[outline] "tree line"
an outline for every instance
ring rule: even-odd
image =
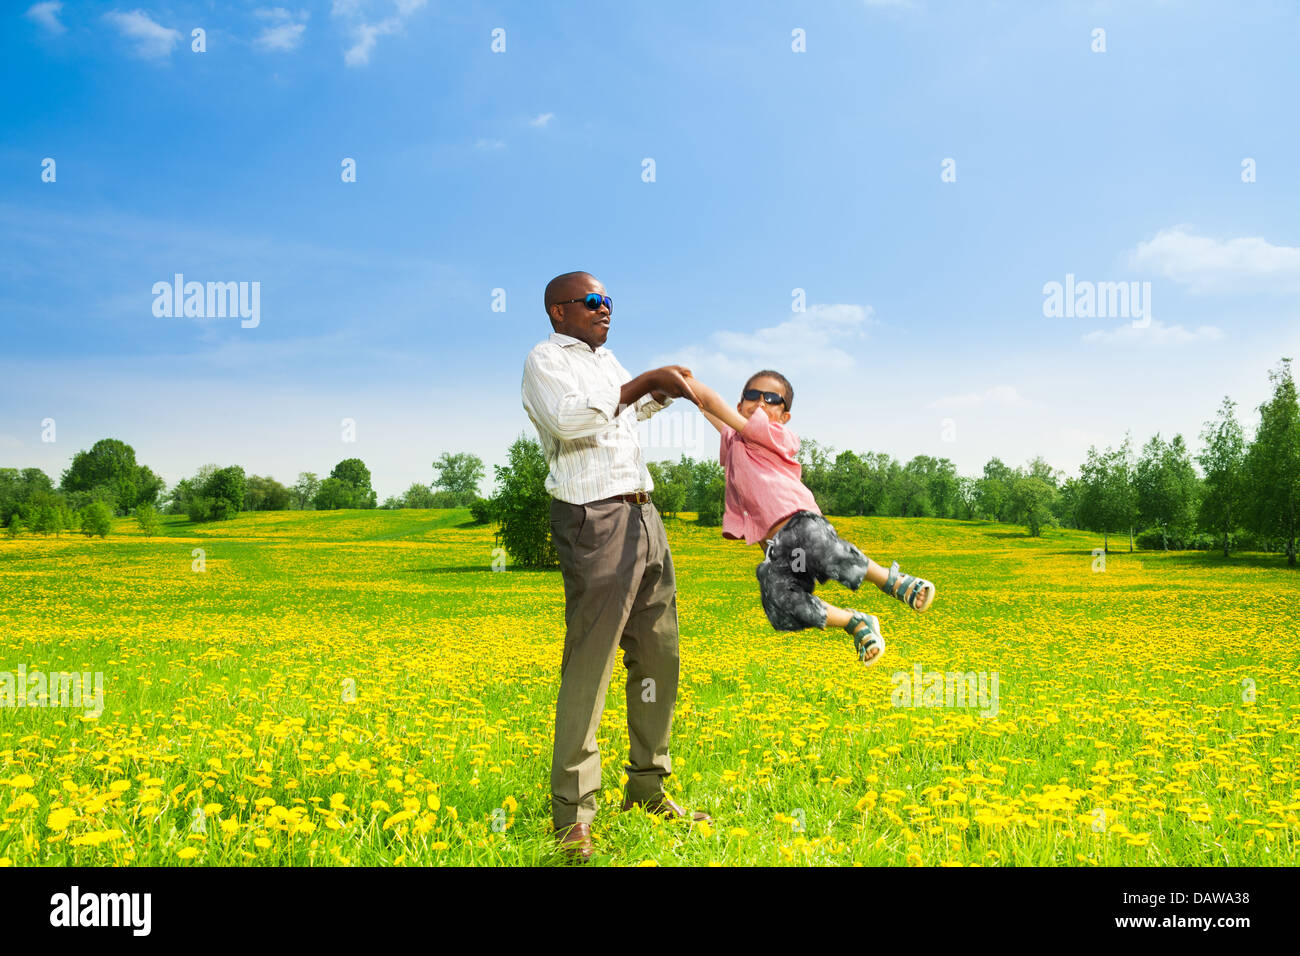
[[[920,455],[903,464],[886,453],[840,451],[805,438],[798,453],[803,479],[823,513],[830,515],[920,517],[986,520],[1023,525],[1031,537],[1060,526],[1100,533],[1107,551],[1111,534],[1125,533],[1142,548],[1283,552],[1295,566],[1297,525],[1300,520],[1300,408],[1289,358],[1268,374],[1273,394],[1258,408],[1259,420],[1249,441],[1235,413],[1236,404],[1226,396],[1215,418],[1203,425],[1200,453],[1193,458],[1181,434],[1166,439],[1157,432],[1137,451],[1129,434],[1118,446],[1089,450],[1077,477],[1066,477],[1039,456],[1014,469],[995,456],[977,476],[960,476],[952,460]],[[519,564],[554,564],[555,556],[549,541],[545,462],[538,442],[522,436],[509,449],[506,466],[497,466],[497,494],[480,506],[484,517],[498,521],[500,542]],[[683,454],[678,461],[648,462],[656,508],[667,517],[694,510],[701,524],[720,525],[726,484],[722,468],[714,459],[698,461]]]
[[[205,465],[166,491],[165,482],[147,467],[137,463],[135,449],[118,439],[107,438],[76,454],[57,485],[39,468],[0,468],[0,524],[11,538],[25,531],[58,535],[67,529],[106,537],[116,516],[135,515],[144,534],[155,534],[160,526],[159,514],[185,515],[195,522],[227,520],[244,511],[319,510],[377,507],[369,469],[359,458],[341,460],[323,480],[314,472],[301,472],[296,483],[288,488],[270,476],[247,475],[241,466]],[[433,466],[437,476],[431,485],[413,484],[403,496],[387,498],[380,508],[437,508],[464,507],[479,500],[478,489],[483,476],[483,462],[475,455],[443,453]]]
[[[1249,440],[1228,396],[1200,434],[1201,449],[1194,458],[1180,433],[1166,440],[1158,433],[1136,450],[1130,434],[1118,446],[1090,447],[1077,477],[1066,477],[1039,456],[1015,469],[993,457],[978,476],[961,476],[950,459],[920,455],[903,464],[886,453],[840,451],[805,438],[799,453],[803,479],[824,514],[979,519],[1024,525],[1032,537],[1059,526],[1101,533],[1106,550],[1111,534],[1128,534],[1129,547],[1236,550],[1283,552],[1294,567],[1300,510],[1300,405],[1289,358],[1269,373],[1271,396],[1257,408],[1259,419]],[[0,521],[12,535],[26,528],[38,533],[107,528],[113,515],[136,514],[145,529],[156,508],[197,521],[222,520],[250,510],[468,507],[476,522],[497,522],[499,539],[519,564],[553,564],[545,460],[536,440],[522,436],[508,449],[506,465],[495,467],[497,491],[490,499],[479,496],[484,462],[472,454],[444,452],[433,465],[437,478],[377,504],[369,469],[356,457],[339,462],[325,479],[304,471],[291,488],[236,466],[207,465],[164,494],[164,481],[136,461],[134,449],[117,439],[105,439],[75,456],[57,488],[39,468],[0,468]],[[656,507],[667,517],[693,511],[701,525],[721,524],[726,477],[716,459],[695,460],[683,454],[678,461],[648,462]]]

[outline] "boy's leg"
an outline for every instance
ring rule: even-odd
[[[760,596],[765,613],[773,627],[779,631],[796,631],[814,627],[825,629],[827,604],[812,592],[815,584],[815,565],[809,562],[807,543],[800,532],[807,523],[792,518],[770,543],[765,559],[757,566],[756,575],[760,584]]]
[[[867,557],[855,545],[840,538],[831,524],[819,515],[818,520],[806,522],[803,537],[811,567],[819,580],[835,580],[852,590],[857,590],[864,579],[883,584],[886,579],[884,569]],[[873,579],[873,572],[877,572],[878,581]]]
[[[853,544],[839,537],[827,522],[811,529],[815,539],[819,580],[833,579],[856,591],[865,579],[892,596],[902,599],[907,596],[896,578],[894,588],[899,591],[898,595],[892,595],[888,589],[890,570],[867,557]],[[930,592],[929,597],[917,598],[917,610],[925,610],[933,597],[933,585],[928,582],[916,585]]]
[[[861,562],[870,562],[857,549],[839,539],[824,518],[813,513],[797,521],[793,520],[778,532],[768,549],[767,557],[757,568],[765,611],[776,630],[797,630],[816,626],[823,629],[829,625],[843,629],[853,637],[855,649],[862,632],[870,630],[879,637],[878,624],[868,622],[855,612],[829,605],[812,592],[815,582],[834,578],[855,589],[861,582],[865,569]],[[884,646],[881,638],[875,648],[864,660],[869,663],[880,656]]]

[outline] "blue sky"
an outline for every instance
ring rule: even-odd
[[[579,268],[598,275],[616,303],[608,345],[630,371],[680,361],[727,396],[762,366],[784,371],[796,387],[791,428],[838,449],[947,456],[969,475],[995,454],[1014,466],[1037,454],[1073,474],[1090,446],[1180,432],[1192,442],[1227,393],[1249,429],[1278,358],[1300,353],[1300,140],[1295,119],[1297,9],[1286,3],[777,2],[486,4],[380,0],[298,5],[182,2],[110,4],[69,1],[5,5],[0,52],[8,66],[0,131],[0,464],[61,472],[75,452],[108,435],[123,439],[171,483],[210,461],[291,482],[301,470],[325,474],[342,457],[364,458],[381,498],[430,479],[441,451],[472,451],[494,465],[517,435],[535,436],[518,397],[524,356],[550,330],[540,299],[550,277]],[[152,286],[180,272],[187,280],[260,283],[260,320],[154,316]],[[1045,316],[1045,284],[1149,281],[1151,318]],[[681,402],[642,430],[649,458],[716,455],[717,435]],[[341,181],[343,159],[356,160],[356,182]],[[204,29],[205,52],[191,50],[193,29]],[[42,441],[43,420],[55,420],[55,442]],[[355,421],[355,442],[343,442],[343,419]]]

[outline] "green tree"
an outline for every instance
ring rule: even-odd
[[[862,489],[861,515],[896,516],[901,515],[903,508],[903,499],[905,492],[901,464],[885,452],[868,452],[860,457],[865,474]]]
[[[137,506],[135,515],[139,528],[146,537],[151,537],[159,532],[161,528],[161,520],[158,512],[154,506],[148,503]]]
[[[1024,523],[1031,537],[1040,537],[1043,527],[1052,525],[1055,520],[1051,509],[1053,501],[1057,495],[1057,491],[1046,479],[1030,473],[1020,473],[1011,479],[1008,496],[1008,507],[1010,516],[1018,523]]]
[[[834,449],[811,439],[802,439],[796,457],[801,466],[801,479],[812,494],[819,508],[825,513],[840,513],[831,511],[832,477],[832,464],[835,459]]]
[[[856,453],[846,450],[837,455],[827,469],[823,463],[824,475],[819,479],[822,495],[819,504],[825,514],[852,516],[863,514],[868,500],[868,485],[869,477],[867,465]]]
[[[687,485],[674,477],[672,462],[648,462],[646,466],[654,485],[651,494],[652,500],[659,512],[665,517],[674,517],[685,508],[688,490]]]
[[[475,525],[483,525],[495,520],[495,504],[493,500],[480,497],[474,500],[469,506],[471,517],[471,523]]]
[[[323,480],[320,484],[313,500],[314,507],[318,510],[328,510],[347,509],[363,507],[360,503],[360,492],[351,482],[332,476]]]
[[[552,499],[545,486],[549,466],[537,441],[522,436],[509,447],[506,466],[494,466],[497,492],[493,500],[492,514],[499,525],[497,538],[515,564],[526,567],[550,567],[559,563],[550,529],[550,508]]]
[[[180,514],[187,512],[189,500],[197,494],[195,487],[189,478],[179,479],[168,494],[164,508],[165,513],[172,514]]]
[[[1014,471],[999,459],[995,457],[984,466],[982,477],[976,481],[977,492],[976,509],[981,516],[987,519],[1001,522],[1007,520],[1010,503],[1010,484],[1014,477]]]
[[[1205,474],[1198,518],[1201,528],[1222,535],[1222,548],[1225,559],[1230,554],[1230,534],[1241,525],[1245,501],[1245,463],[1246,445],[1243,430],[1234,413],[1235,403],[1225,396],[1216,419],[1206,424],[1201,436],[1203,448],[1197,460]]]
[[[126,514],[139,503],[153,503],[162,489],[162,481],[148,468],[138,464],[132,447],[117,439],[102,439],[94,444],[90,450],[79,451],[61,477],[61,487],[64,492],[88,492],[100,485],[113,489],[116,512]]]
[[[214,520],[214,499],[195,494],[188,497],[185,504],[187,517],[193,522],[198,523]]]
[[[976,479],[966,476],[959,476],[957,480],[957,486],[954,497],[955,507],[954,517],[963,520],[972,520],[975,516],[975,509],[977,489]]]
[[[371,486],[371,475],[369,470],[359,458],[351,458],[338,463],[331,472],[330,477],[350,484],[355,491],[353,498],[354,503],[344,507],[363,508],[372,508],[376,506],[377,496]]]
[[[1059,489],[1063,476],[1061,472],[1053,467],[1040,456],[1036,456],[1027,465],[1023,472],[1028,476],[1040,479],[1052,487]]]
[[[1070,528],[1081,528],[1081,523],[1078,514],[1078,510],[1082,486],[1079,479],[1071,477],[1067,479],[1061,484],[1057,495],[1052,504],[1052,513],[1058,524]]]
[[[955,463],[946,458],[935,459],[927,457],[926,474],[928,497],[934,509],[935,516],[943,518],[955,518],[959,509],[959,494],[960,482]]]
[[[1130,440],[1127,436],[1118,449],[1108,448],[1100,455],[1094,447],[1090,447],[1087,460],[1081,469],[1079,502],[1077,512],[1082,528],[1104,534],[1104,547],[1107,554],[1109,531],[1128,528],[1130,535],[1130,551],[1132,551],[1132,526],[1137,514],[1136,492],[1133,486],[1133,475]]]
[[[915,457],[902,467],[899,477],[899,514],[904,517],[920,517],[943,516],[931,493],[934,481],[938,481],[941,492],[948,495],[948,478],[935,459],[929,456],[922,455]]]
[[[1300,405],[1288,358],[1282,358],[1279,368],[1268,373],[1273,389],[1273,396],[1258,408],[1261,418],[1255,436],[1246,453],[1245,468],[1250,507],[1248,515],[1252,529],[1262,535],[1282,538],[1289,566],[1297,564],[1296,537],[1300,514]]]
[[[725,472],[718,460],[706,459],[695,463],[692,479],[692,492],[699,526],[721,526],[725,508]]]
[[[320,487],[320,478],[313,472],[303,472],[298,475],[298,480],[291,489],[291,506],[300,510],[306,509],[312,506]]]
[[[141,465],[135,478],[136,494],[133,505],[146,504],[155,505],[165,490],[166,484],[163,478],[157,475],[146,466]]]
[[[28,504],[27,517],[27,524],[34,533],[43,534],[57,533],[62,529],[61,514],[55,496],[49,492],[39,491],[33,495]]]
[[[428,509],[436,507],[434,491],[428,486],[417,482],[412,484],[404,494],[398,507],[414,509]]]
[[[271,477],[251,475],[246,479],[242,511],[281,511],[289,508],[291,494],[289,489]]]
[[[1140,522],[1145,526],[1153,526],[1159,529],[1164,550],[1168,550],[1169,536],[1173,535],[1180,545],[1187,540],[1194,525],[1197,493],[1197,478],[1181,435],[1175,435],[1171,442],[1165,443],[1157,432],[1143,448],[1134,473],[1134,486]]]
[[[211,501],[211,520],[224,520],[235,517],[243,508],[246,490],[246,482],[244,470],[239,466],[231,466],[216,470],[204,484],[201,490],[201,496]]]
[[[109,506],[100,501],[93,501],[82,509],[80,513],[80,530],[88,537],[98,534],[101,538],[106,537],[112,527],[113,519],[113,514]]]
[[[479,487],[485,475],[483,461],[473,454],[465,453],[452,454],[445,452],[432,464],[438,476],[433,483],[433,487],[450,493],[454,498],[455,503],[452,507],[467,507],[479,494]]]
[[[53,483],[47,474],[36,468],[25,468],[20,471],[13,468],[1,468],[0,473],[0,524],[8,524],[15,515],[22,515],[28,511],[31,500],[39,494],[53,494]]]

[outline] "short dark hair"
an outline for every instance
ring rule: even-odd
[[[755,373],[749,377],[744,387],[746,390],[750,387],[754,380],[760,377],[771,377],[782,383],[786,396],[786,400],[785,407],[787,412],[791,410],[793,395],[793,390],[792,386],[787,378],[779,372],[770,369],[766,369]]]

